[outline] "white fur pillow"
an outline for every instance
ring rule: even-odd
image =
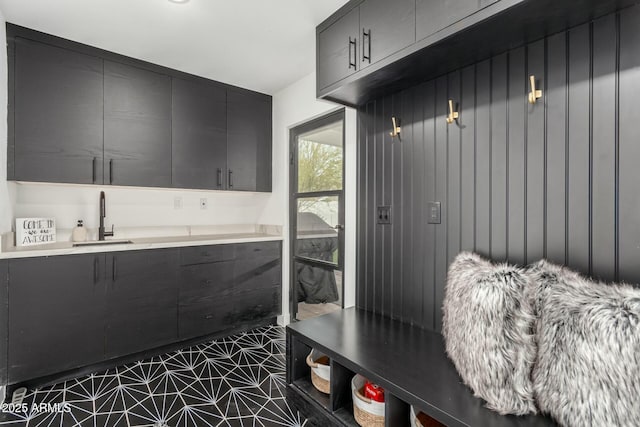
[[[535,340],[532,334],[535,319],[525,297],[525,288],[530,287],[528,270],[505,264],[493,264],[476,254],[464,252],[459,254],[449,268],[443,310],[443,331],[447,352],[465,383],[474,390],[475,395],[487,401],[487,407],[502,414],[524,414],[536,412],[530,376],[536,353]]]
[[[540,410],[551,415],[562,425],[570,427],[597,426],[637,426],[640,420],[640,290],[626,285],[598,283],[587,279],[568,269],[557,266],[542,260],[532,268],[532,272],[537,272],[537,286],[531,289],[530,299],[537,315],[538,358],[533,371],[534,390]]]

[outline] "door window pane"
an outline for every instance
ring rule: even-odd
[[[298,193],[342,190],[343,152],[343,122],[339,121],[309,132],[298,137]]]
[[[339,237],[338,232],[334,227],[339,224],[339,196],[323,196],[317,197],[298,198],[297,203],[297,216],[296,255],[321,261],[337,264],[338,260]]]

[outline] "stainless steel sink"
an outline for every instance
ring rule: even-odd
[[[73,243],[73,247],[94,246],[112,245],[119,244],[130,244],[134,242],[130,240],[105,240],[103,241],[95,241],[79,242]]]

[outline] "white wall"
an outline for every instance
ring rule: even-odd
[[[16,217],[52,217],[56,219],[56,227],[65,229],[74,228],[78,219],[83,219],[88,228],[97,228],[99,219],[99,194],[101,190],[105,191],[107,207],[107,224],[115,224],[115,228],[122,227],[200,225],[256,224],[270,195],[264,193],[182,190],[73,185],[20,183],[16,185],[16,195],[15,212]],[[200,209],[200,198],[207,198],[207,210]],[[181,198],[182,208],[175,209],[175,201],[176,197]]]
[[[288,205],[289,201],[289,130],[296,126],[342,107],[336,104],[316,99],[315,74],[314,72],[277,93],[273,97],[273,192],[260,218],[259,223],[283,225],[283,298],[282,303],[283,315],[280,323],[286,323],[290,317],[289,306],[290,277],[289,219]],[[356,180],[356,111],[348,108],[346,112],[345,141],[345,270],[344,275],[345,297],[345,307],[355,305],[355,256]]]
[[[8,78],[7,73],[6,33],[3,29],[0,33],[0,65],[0,234],[10,231],[13,215],[13,207],[15,204],[15,189],[13,184],[6,181],[7,171],[7,106],[8,102],[7,83]],[[0,28],[5,29],[5,18],[0,10]]]

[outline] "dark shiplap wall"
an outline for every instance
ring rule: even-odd
[[[357,306],[435,330],[441,328],[441,307],[448,264],[460,250],[474,250],[491,258],[525,264],[545,257],[601,279],[640,282],[640,105],[640,7],[634,7],[512,51],[401,92],[368,103],[359,109],[359,176],[358,273]],[[535,74],[544,96],[534,107],[527,104],[528,75]],[[427,225],[427,201],[442,202],[442,224]],[[375,212],[377,205],[392,205],[392,225],[376,225]],[[457,124],[446,125],[447,99],[457,100],[461,117]],[[390,138],[392,115],[402,119],[402,142]]]

